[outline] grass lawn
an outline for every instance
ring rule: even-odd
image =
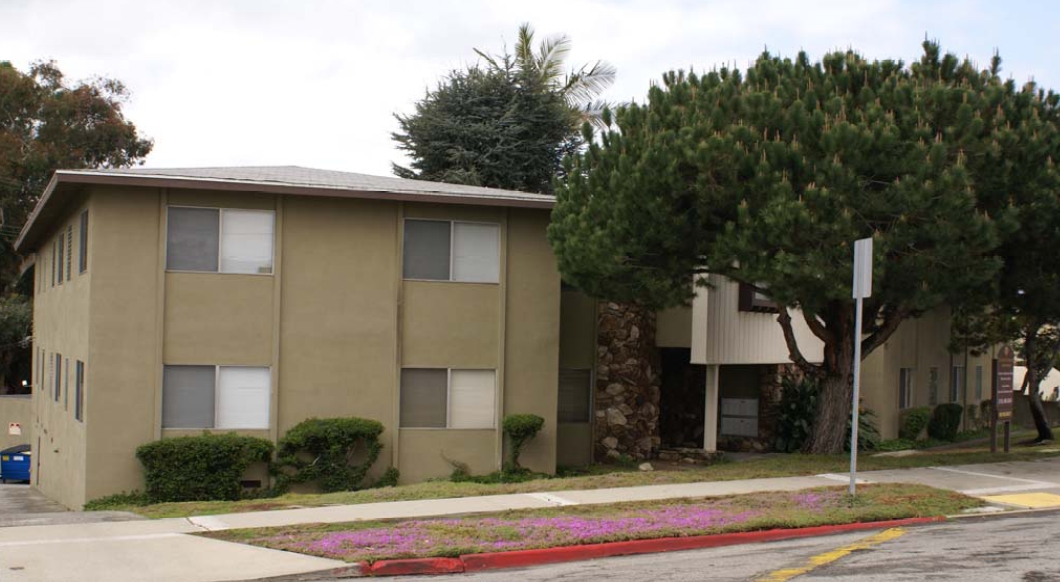
[[[738,462],[727,462],[705,467],[680,467],[673,470],[663,470],[665,466],[655,463],[660,470],[645,472],[611,466],[593,466],[583,475],[539,479],[517,483],[487,484],[464,482],[433,481],[415,484],[358,491],[323,494],[289,494],[274,498],[227,501],[165,503],[143,506],[112,504],[93,506],[92,509],[127,510],[152,518],[176,517],[334,505],[536,492],[624,487],[648,485],[809,475],[848,471],[847,455],[828,456],[792,454],[769,456]],[[859,470],[865,471],[947,465],[1042,459],[1060,454],[1054,447],[1048,447],[1052,452],[1038,452],[1042,449],[1014,447],[1011,454],[992,454],[985,448],[940,452],[922,452],[902,457],[881,457],[863,453],[859,457]]]
[[[857,498],[851,498],[843,487],[826,487],[797,492],[758,493],[729,497],[566,507],[518,511],[453,518],[403,520],[220,531],[203,536],[353,562],[416,557],[453,557],[461,555],[631,540],[863,522],[914,517],[949,515],[983,504],[980,500],[920,485],[880,484],[860,487]]]

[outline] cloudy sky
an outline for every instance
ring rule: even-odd
[[[157,167],[288,164],[387,175],[392,161],[403,161],[389,138],[396,126],[392,113],[410,111],[414,102],[446,72],[475,61],[474,47],[496,52],[514,40],[519,23],[530,22],[542,36],[564,33],[573,39],[572,64],[604,59],[618,67],[618,81],[605,97],[615,101],[639,100],[663,71],[676,68],[706,68],[726,63],[744,66],[764,49],[787,56],[806,49],[814,59],[829,49],[854,47],[869,57],[915,59],[924,36],[940,40],[946,50],[986,63],[996,48],[1003,54],[1005,72],[1021,82],[1030,79],[1060,89],[1060,10],[1054,2],[847,0],[713,2],[709,1],[465,0],[458,2],[407,0],[378,1],[342,0],[0,0],[0,57],[24,69],[35,60],[54,59],[71,80],[104,75],[125,81],[132,94],[125,113],[156,145],[145,165]]]

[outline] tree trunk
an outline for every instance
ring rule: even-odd
[[[826,343],[824,347],[824,361],[819,370],[819,391],[817,403],[817,414],[812,433],[803,448],[803,452],[817,454],[837,454],[843,452],[844,443],[848,436],[847,425],[851,412],[853,369],[853,341],[857,341],[853,332],[853,321],[848,317],[841,316],[837,318],[839,325],[850,333],[835,333],[836,341]]]
[[[1030,411],[1038,434],[1037,442],[1052,441],[1054,437],[1044,410],[1039,392],[1041,379],[1039,372],[1039,363],[1037,335],[1041,328],[1041,325],[1032,325],[1027,331],[1025,336],[1024,353],[1027,372],[1025,380],[1027,387],[1027,394]],[[1050,367],[1053,360],[1049,359],[1050,366],[1045,368],[1046,373]]]

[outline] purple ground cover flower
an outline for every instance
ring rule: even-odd
[[[484,552],[603,542],[624,539],[708,533],[721,527],[744,522],[758,515],[759,511],[738,511],[691,505],[678,505],[622,512],[607,517],[557,516],[518,518],[473,518],[403,521],[388,527],[323,533],[294,538],[278,536],[270,539],[259,540],[275,547],[317,555],[347,559],[373,558],[379,559],[452,553],[455,549],[464,552]]]

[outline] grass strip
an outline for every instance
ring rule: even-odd
[[[324,524],[224,531],[201,534],[207,537],[351,562],[424,557],[455,557],[463,554],[535,549],[622,541],[830,525],[955,514],[984,502],[956,493],[920,485],[878,484],[860,487],[857,497],[851,498],[843,487],[827,487],[794,492],[772,492],[713,498],[562,507],[447,518]]]
[[[811,475],[848,471],[850,459],[845,455],[818,455],[784,454],[737,462],[725,462],[710,466],[646,472],[606,465],[593,466],[583,475],[540,479],[516,483],[487,484],[466,482],[432,481],[407,485],[358,491],[323,494],[289,494],[273,498],[224,501],[165,503],[143,506],[115,497],[112,503],[94,504],[85,508],[91,510],[120,510],[131,511],[150,518],[182,517],[309,507],[521,493],[595,489],[652,485]],[[1033,449],[1018,449],[1009,454],[990,454],[987,448],[977,448],[966,451],[923,452],[903,457],[884,457],[864,455],[859,458],[859,470],[865,471],[951,465],[1036,460],[1060,455],[1059,451],[1043,452]]]

